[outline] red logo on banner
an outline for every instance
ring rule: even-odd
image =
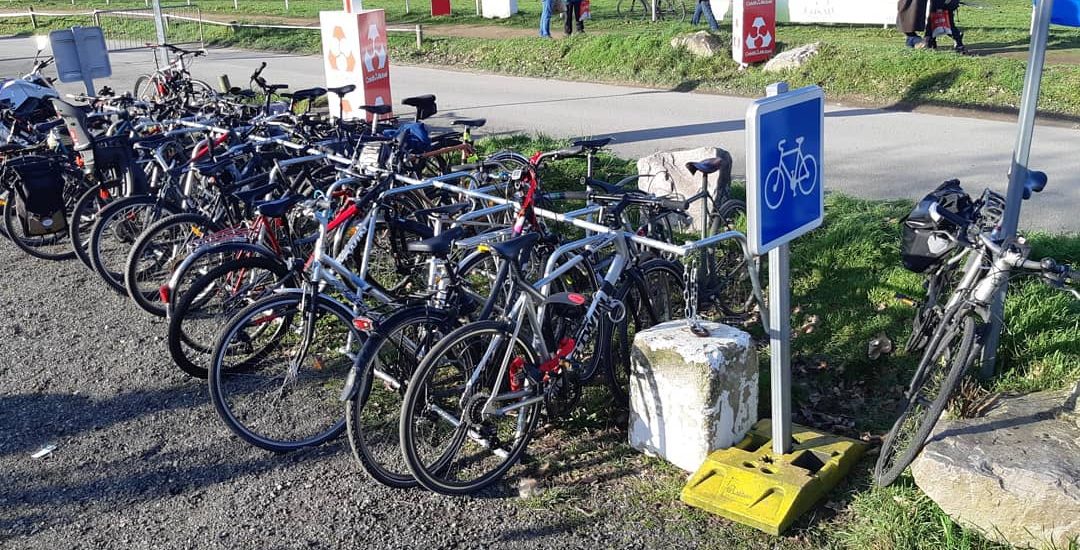
[[[379,105],[390,104],[391,100],[390,91],[389,64],[385,28],[385,18],[383,10],[374,10],[360,14],[359,21],[362,65],[363,85],[366,103],[370,105]]]
[[[746,64],[759,62],[767,60],[775,53],[776,33],[776,15],[775,0],[736,0],[734,14],[733,53],[736,61]]]

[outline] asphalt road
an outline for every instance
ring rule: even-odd
[[[393,66],[391,76],[393,97],[398,101],[413,94],[436,93],[442,117],[486,117],[489,122],[480,135],[526,132],[560,137],[613,135],[615,153],[633,158],[661,150],[707,146],[727,148],[735,160],[735,174],[743,174],[745,151],[744,118],[749,99],[641,88],[450,71],[427,67]],[[1016,122],[828,105],[826,117],[825,187],[866,198],[919,198],[945,179],[959,178],[973,195],[988,186],[1003,192],[1016,136]],[[1051,182],[1045,192],[1025,205],[1022,228],[1074,233],[1080,230],[1080,156],[1080,130],[1057,126],[1037,128],[1031,166],[1049,173]],[[259,62],[267,60],[266,79],[299,88],[324,84],[322,61],[316,57],[214,49],[207,57],[197,60],[192,73],[215,84],[219,74],[229,74],[233,83],[242,85]],[[152,55],[146,51],[113,54],[114,75],[108,82],[119,90],[129,89],[138,75],[154,67]],[[32,38],[0,39],[4,60],[0,61],[0,75],[12,75],[29,69],[29,61],[13,59],[33,55],[35,48]],[[81,85],[64,85],[65,90],[82,91]]]

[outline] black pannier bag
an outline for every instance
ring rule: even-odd
[[[63,195],[64,191],[64,181],[61,167],[50,159],[30,156],[10,160],[5,166],[11,178],[17,216],[26,235],[37,236],[57,233],[68,229]]]
[[[939,263],[956,246],[954,240],[949,238],[958,228],[951,222],[944,219],[937,221],[933,220],[930,214],[930,208],[933,203],[937,203],[940,209],[944,209],[967,219],[971,218],[974,206],[971,197],[961,188],[959,180],[954,179],[942,183],[936,190],[924,197],[908,215],[901,221],[902,231],[901,259],[905,268],[916,273],[923,273]]]

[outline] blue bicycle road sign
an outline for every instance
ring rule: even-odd
[[[818,86],[811,86],[754,101],[748,109],[746,117],[747,167],[748,243],[753,254],[761,255],[821,225],[824,213],[823,162],[824,118],[824,93]]]

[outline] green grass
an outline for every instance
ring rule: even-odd
[[[703,60],[668,45],[672,37],[693,30],[688,24],[671,22],[657,24],[621,18],[615,12],[615,0],[593,1],[594,20],[589,23],[590,35],[569,40],[543,41],[527,36],[512,38],[472,38],[441,36],[433,28],[420,51],[415,49],[413,36],[391,34],[392,56],[401,62],[465,68],[517,75],[639,84],[656,87],[755,96],[770,82],[783,78],[796,86],[819,83],[832,99],[903,108],[928,105],[1012,111],[1018,105],[1023,79],[1030,11],[1024,1],[984,0],[977,7],[962,8],[960,22],[967,32],[966,40],[979,57],[961,57],[950,52],[914,51],[903,48],[900,34],[894,29],[852,26],[785,25],[778,32],[781,50],[820,40],[822,53],[802,69],[777,75],[765,73],[755,66],[743,71],[726,54]],[[1044,80],[1041,107],[1046,114],[1080,116],[1080,31],[1056,27],[1052,31],[1049,66]],[[365,4],[366,8],[384,7],[391,23],[466,24],[523,29],[536,27],[539,2],[521,2],[519,15],[502,21],[483,20],[472,14],[472,3],[457,4],[457,14],[446,19],[427,16],[427,4],[412,2],[412,13],[404,13],[405,0],[382,0]],[[212,44],[311,53],[319,52],[318,35],[310,31],[236,30],[208,26],[204,31]],[[240,12],[233,12],[231,1],[212,0],[197,3],[206,14],[224,19],[253,20],[266,16],[312,18],[322,9],[337,9],[339,3],[329,0],[296,0],[285,13],[283,1],[240,0]],[[0,20],[0,33],[27,32],[28,20]],[[72,7],[69,2],[50,0],[34,3],[39,9]],[[105,8],[103,0],[77,0],[76,9]],[[140,1],[118,0],[109,7],[141,5]],[[39,18],[46,27],[64,26],[54,18]],[[731,42],[726,29],[717,35],[723,43]]]
[[[609,500],[627,503],[618,510],[619,517],[648,529],[664,528],[703,547],[765,548],[983,549],[1000,548],[974,532],[957,526],[906,477],[887,489],[875,488],[868,477],[875,457],[867,457],[838,489],[783,537],[777,539],[675,502],[686,474],[658,460],[627,452],[623,432],[612,429],[612,419],[594,395],[584,408],[556,431],[554,444],[538,439],[536,461],[556,464],[546,478],[553,490],[523,501],[526,507],[550,509],[584,521],[609,512],[604,509],[585,510],[596,489]],[[792,341],[795,409],[807,408],[826,417],[851,419],[855,426],[842,429],[847,435],[882,434],[894,420],[890,415],[918,358],[896,353],[873,360],[867,356],[868,341],[883,332],[901,347],[909,332],[913,310],[893,299],[896,292],[921,296],[921,276],[902,269],[899,256],[899,219],[913,207],[911,201],[870,201],[830,193],[826,202],[826,221],[821,228],[795,241],[792,246],[793,305],[799,308],[792,325],[799,326],[812,314],[821,318],[817,329]],[[1031,278],[1014,280],[1007,303],[1006,330],[1001,347],[1002,373],[983,384],[983,391],[1033,391],[1064,388],[1080,378],[1080,302]],[[1051,256],[1074,265],[1080,263],[1080,235],[1029,235],[1034,257]],[[489,152],[510,147],[529,153],[566,145],[553,139],[517,137],[484,140],[480,147]],[[545,185],[554,189],[572,189],[585,166],[581,160],[555,162],[544,176]],[[600,171],[611,180],[634,169],[630,162],[606,156]],[[768,354],[761,353],[761,415],[768,415]],[[598,489],[577,483],[578,477],[615,475]],[[799,369],[799,365],[823,365],[824,369]],[[591,472],[595,462],[604,466],[600,472]],[[924,182],[928,192],[935,182]],[[599,455],[600,461],[582,459]]]

